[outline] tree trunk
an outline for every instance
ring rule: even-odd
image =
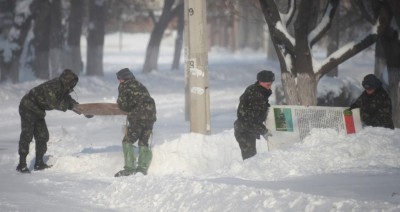
[[[400,98],[399,100],[400,92],[399,84],[400,80],[400,67],[388,67],[389,88],[389,94],[391,98],[392,102],[392,114],[394,125],[396,128],[400,128]],[[400,58],[398,54],[397,60],[399,62]]]
[[[17,7],[16,8],[14,17],[13,21],[13,25],[8,36],[8,40],[9,46],[12,46],[13,48],[5,50],[9,53],[7,54],[2,53],[2,65],[1,82],[8,80],[6,79],[11,79],[12,83],[19,83],[19,77],[20,73],[19,64],[24,44],[31,26],[32,21],[32,17],[31,13],[28,13],[24,10],[18,11],[18,4],[26,4],[25,0],[20,0],[16,2]],[[31,12],[39,0],[34,0],[29,7]]]
[[[309,42],[308,37],[309,33],[315,26],[315,21],[318,16],[318,12],[308,12],[311,11],[318,11],[319,1],[305,0],[300,2],[299,10],[299,14],[294,26],[295,30],[295,40],[296,38],[295,53],[296,56],[295,61],[295,67],[297,74],[297,91],[301,105],[305,105],[309,106],[317,104],[316,93],[316,79],[314,75],[314,71],[312,63],[312,56]]]
[[[389,86],[388,90],[392,101],[392,110],[393,114],[392,114],[395,127],[400,127],[400,110],[399,93],[400,71],[400,41],[398,38],[398,32],[390,28],[388,28],[380,38],[385,55],[388,72]]]
[[[381,80],[383,80],[383,72],[385,71],[386,67],[386,62],[385,55],[383,49],[382,44],[383,43],[379,40],[378,39],[375,45],[375,57],[374,74]]]
[[[51,16],[50,43],[50,78],[53,78],[59,75],[62,71],[62,56],[63,32],[62,22],[61,5],[61,0],[52,0],[51,5],[51,11],[50,18]]]
[[[245,12],[244,5],[246,5],[247,2],[243,1],[239,1],[238,4],[238,13],[242,15],[240,16],[243,18],[239,18],[237,19],[238,27],[237,41],[238,43],[238,49],[243,49],[246,44],[246,39],[248,36],[248,28],[247,30],[248,25],[245,21],[243,17],[245,16]]]
[[[300,100],[299,99],[298,90],[297,88],[296,77],[288,72],[282,72],[281,74],[282,82],[286,103],[286,104],[291,105],[299,105]]]
[[[15,7],[16,3],[12,0],[11,0],[0,2],[0,6],[2,7],[0,10],[2,14],[1,15],[3,19],[4,22],[9,21],[12,23],[12,19],[15,13]],[[3,58],[3,55],[5,50],[6,49],[1,46],[0,47],[0,82],[6,80],[6,75],[7,73],[5,67],[5,63],[4,58],[5,60],[5,54]],[[7,41],[7,37],[5,31],[3,31],[0,27],[0,43],[6,43]],[[3,24],[7,26],[4,27],[8,27],[7,24]]]
[[[142,71],[144,73],[149,73],[154,70],[157,70],[157,66],[160,46],[163,34],[171,19],[176,16],[179,10],[183,7],[183,2],[171,10],[172,6],[173,6],[174,0],[165,0],[163,10],[159,20],[155,25],[153,30],[150,36],[150,39],[146,51],[146,55],[145,60]]]
[[[80,46],[80,40],[82,32],[83,16],[84,15],[85,1],[79,0],[71,0],[71,10],[68,21],[67,46],[65,55],[64,60],[64,67],[72,70],[76,73],[83,73],[83,67],[81,51]]]
[[[50,15],[50,0],[41,0],[39,6],[35,8],[33,12],[34,16],[34,38],[33,43],[35,51],[35,58],[33,64],[34,72],[38,78],[43,79],[50,79],[49,66],[49,59],[50,41],[49,43],[50,37],[50,26],[51,22]]]
[[[90,0],[89,7],[89,24],[87,41],[88,45],[87,54],[87,68],[86,66],[88,76],[104,76],[103,67],[103,51],[105,31],[106,0]]]
[[[160,28],[159,24],[157,24],[156,27],[158,29],[154,29],[151,34],[148,46],[146,50],[146,55],[145,62],[143,68],[143,73],[149,73],[155,70],[157,70],[157,68],[159,53],[160,46],[163,35],[164,30]],[[167,25],[163,26],[166,27],[166,26]]]
[[[396,43],[391,46],[394,51],[390,58],[390,61],[387,62],[390,63],[390,66],[388,64],[389,75],[389,86],[391,89],[393,94],[392,95],[393,117],[394,124],[396,128],[400,128],[400,89],[399,85],[400,81],[400,38],[397,36],[397,38],[394,42]],[[398,0],[389,0],[388,2],[392,11],[397,28],[397,35],[400,33],[398,29],[400,28],[400,5]]]
[[[184,23],[184,9],[182,6],[182,9],[180,9],[177,16],[178,20],[177,27],[177,35],[176,39],[175,44],[174,56],[172,66],[172,70],[179,70],[180,60],[182,50],[183,42]]]

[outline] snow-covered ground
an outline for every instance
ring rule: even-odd
[[[148,38],[148,34],[123,35],[123,51],[119,51],[118,38],[119,34],[107,36],[105,51],[105,74],[103,78],[81,76],[73,97],[81,103],[98,102],[116,102],[118,82],[115,77],[115,72],[127,66],[134,72],[137,79],[145,84],[156,101],[158,118],[152,139],[153,159],[148,176],[139,175],[117,178],[112,176],[123,167],[121,143],[125,121],[123,116],[86,118],[71,112],[49,111],[46,118],[50,136],[46,157],[47,163],[54,166],[50,169],[23,175],[15,171],[18,160],[17,150],[20,130],[18,105],[21,98],[29,89],[44,81],[27,81],[14,85],[9,83],[0,85],[0,211],[400,211],[400,129],[392,130],[380,128],[366,128],[356,134],[345,136],[328,129],[314,129],[305,140],[289,149],[267,152],[265,140],[258,140],[259,155],[243,162],[232,129],[239,97],[246,87],[255,81],[256,72],[269,68],[279,75],[275,86],[280,83],[278,63],[267,61],[262,53],[247,51],[233,54],[214,49],[209,56],[212,132],[209,136],[189,133],[189,123],[184,120],[184,70],[173,71],[169,69],[172,58],[173,36],[163,41],[158,71],[147,75],[140,74]],[[359,89],[362,76],[373,71],[373,54],[364,53],[341,66],[340,79],[345,82],[354,82]],[[333,80],[324,80],[325,85],[318,85],[322,93],[328,89],[335,90]],[[33,168],[35,146],[33,141],[28,158],[29,168]]]

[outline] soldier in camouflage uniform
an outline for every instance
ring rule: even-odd
[[[350,107],[349,109],[360,108],[361,120],[365,126],[382,127],[394,129],[394,125],[392,119],[392,109],[391,100],[389,96],[382,86],[381,82],[374,74],[369,74],[364,77],[362,84],[365,90],[363,92],[358,98]]]
[[[78,81],[77,75],[70,70],[67,69],[62,72],[60,76],[39,85],[30,90],[20,101],[19,112],[21,119],[21,131],[18,151],[20,158],[20,160],[16,170],[23,173],[29,173],[30,171],[27,166],[26,159],[29,152],[29,145],[33,138],[35,138],[36,148],[36,158],[34,166],[34,170],[41,170],[51,167],[43,162],[43,157],[47,150],[47,143],[49,139],[49,134],[45,120],[46,110],[52,110],[54,109],[64,111],[73,109],[74,104],[78,104],[70,95]]]
[[[152,133],[153,126],[156,120],[156,108],[155,103],[145,86],[135,79],[134,74],[127,68],[125,68],[116,73],[117,77],[120,82],[118,89],[119,93],[117,102],[121,110],[128,112],[127,118],[128,122],[127,131],[123,139],[122,143],[124,158],[124,169],[116,173],[114,177],[127,176],[139,172],[146,175],[152,158],[152,153],[149,144],[149,140]],[[136,166],[136,158],[134,154],[134,148],[133,144],[138,140],[139,151],[138,162]]]
[[[244,93],[240,97],[240,102],[237,111],[237,119],[234,124],[234,135],[240,147],[243,160],[244,160],[257,154],[256,147],[256,139],[259,139],[261,134],[266,139],[271,135],[264,124],[267,117],[268,109],[270,106],[268,99],[272,93],[271,88],[273,82],[275,78],[273,72],[264,70],[257,74],[257,82],[247,87]]]

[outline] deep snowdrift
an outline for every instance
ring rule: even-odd
[[[263,140],[258,140],[258,155],[243,162],[232,130],[239,96],[248,85],[254,82],[255,74],[262,68],[277,70],[277,64],[265,60],[263,53],[251,52],[232,54],[224,52],[214,52],[210,54],[210,74],[212,135],[206,136],[189,133],[189,126],[184,117],[184,71],[169,71],[168,66],[173,52],[169,45],[162,49],[160,70],[148,75],[141,74],[140,69],[147,35],[135,35],[128,38],[140,45],[126,45],[122,53],[110,47],[105,55],[106,74],[103,78],[81,76],[73,97],[82,103],[95,102],[115,102],[118,84],[114,72],[128,65],[134,72],[136,77],[148,87],[157,104],[157,119],[152,140],[153,159],[148,176],[139,175],[117,178],[112,176],[124,166],[121,145],[125,120],[123,116],[86,118],[70,112],[49,111],[46,118],[50,133],[46,160],[53,168],[26,175],[20,174],[15,171],[18,160],[17,150],[20,128],[18,109],[19,100],[28,90],[42,82],[38,80],[16,84],[0,84],[0,188],[0,211],[7,211],[380,211],[400,211],[400,129],[392,130],[380,128],[366,128],[357,134],[345,136],[329,129],[314,129],[304,141],[286,150],[267,151],[267,143]],[[32,141],[28,158],[29,166],[33,167],[35,145]],[[343,77],[350,82],[359,80],[359,76],[353,78],[347,71]],[[356,66],[350,63],[340,68],[353,71]],[[363,68],[372,66],[363,58]],[[107,38],[115,41],[117,36]]]

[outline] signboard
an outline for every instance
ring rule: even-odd
[[[282,105],[280,106],[276,105],[269,108],[268,117],[266,123],[267,127],[273,135],[268,141],[269,150],[278,149],[283,149],[289,147],[297,142],[301,142],[309,133],[313,128],[328,128],[335,129],[340,134],[352,134],[362,129],[360,117],[359,109],[353,109],[351,114],[344,114],[345,107],[298,106],[286,106]]]

